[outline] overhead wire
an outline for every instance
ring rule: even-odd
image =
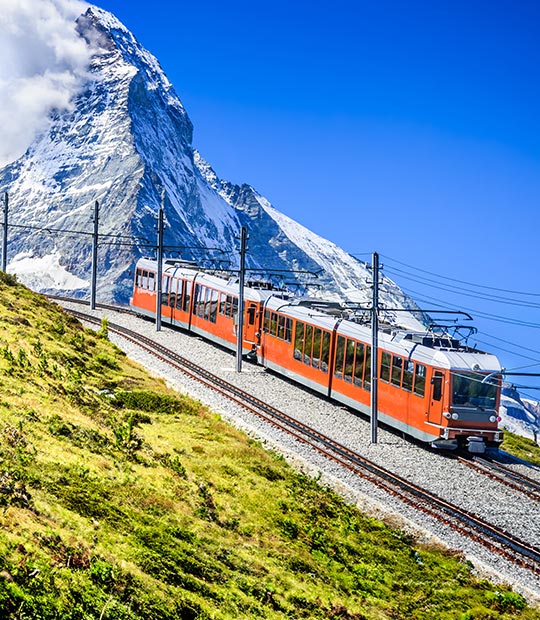
[[[473,283],[448,276],[444,276],[433,272],[416,267],[393,258],[386,255],[380,255],[386,260],[390,260],[414,270],[447,280],[448,280],[475,287],[480,288],[513,294],[528,296],[540,297],[540,293],[529,292],[506,289]]]
[[[429,285],[440,290],[443,290],[452,292],[469,297],[515,306],[520,306],[530,308],[536,308],[540,309],[540,303],[536,303],[518,300],[510,299],[496,295],[488,294],[477,294],[476,292],[460,287],[455,287],[451,285],[443,285],[434,280],[425,278],[417,278],[410,275],[402,275],[408,273],[402,270],[393,268],[387,268],[386,271],[392,273],[396,273],[399,277],[422,284],[433,283]]]
[[[540,329],[540,324],[527,321],[523,321],[481,311],[468,307],[460,305],[460,309],[465,310],[483,318],[503,323],[532,328],[536,329]],[[415,300],[418,302],[428,302],[440,307],[446,307],[455,305],[429,296],[429,295],[403,287],[400,288],[409,295],[413,295]]]

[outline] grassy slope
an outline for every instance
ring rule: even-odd
[[[55,306],[0,273],[0,614],[1,618],[64,619],[165,619],[192,618],[239,619],[245,618],[456,619],[540,618],[540,611],[526,608],[521,596],[472,577],[469,567],[451,554],[415,543],[407,536],[363,515],[311,480],[292,471],[281,458],[267,452],[194,401],[172,393],[160,381],[150,378],[105,339],[85,329]]]

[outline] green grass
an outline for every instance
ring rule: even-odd
[[[268,452],[195,401],[172,392],[129,360],[107,340],[106,328],[97,336],[49,302],[0,274],[0,558],[0,609],[2,618],[48,620],[287,619],[383,620],[390,619],[540,619],[540,611],[527,607],[523,598],[509,589],[478,579],[460,556],[417,541],[397,529],[366,516],[315,481],[292,470],[279,455]]]
[[[501,449],[521,459],[537,466],[540,466],[540,447],[533,440],[505,431],[504,434],[504,440],[501,446]]]

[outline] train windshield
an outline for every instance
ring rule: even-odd
[[[456,406],[494,409],[496,405],[497,394],[498,390],[498,376],[491,377],[484,383],[482,382],[483,376],[477,373],[455,372],[452,378],[452,404]]]

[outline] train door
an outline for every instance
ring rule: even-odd
[[[257,343],[256,333],[259,331],[257,323],[258,321],[258,316],[257,305],[252,302],[246,302],[246,312],[244,322],[244,340],[250,343]]]
[[[439,371],[434,371],[431,381],[430,402],[428,414],[428,421],[435,424],[441,424],[443,407],[444,386],[445,384],[444,379],[445,377],[443,372]]]

